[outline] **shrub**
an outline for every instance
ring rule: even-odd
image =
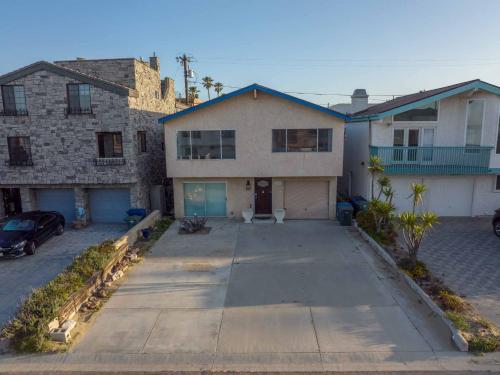
[[[462,312],[466,310],[466,304],[464,300],[458,296],[447,291],[441,291],[439,295],[439,296],[441,303],[445,310],[449,310],[455,312]]]
[[[446,311],[446,316],[452,321],[456,328],[462,331],[466,331],[470,329],[470,325],[466,318],[462,315],[458,313],[451,311]]]
[[[419,280],[428,278],[429,272],[424,262],[419,261],[414,265],[412,261],[408,258],[404,258],[399,261],[399,267],[403,269],[407,275],[411,277],[412,279]]]
[[[376,225],[374,216],[373,215],[370,211],[366,210],[362,211],[359,211],[356,216],[356,220],[359,226],[364,230],[370,234],[375,233],[376,229]]]
[[[490,336],[473,336],[468,342],[469,347],[469,351],[474,352],[478,352],[482,353],[489,352],[493,352],[500,348],[500,337]]]

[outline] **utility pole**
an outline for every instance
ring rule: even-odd
[[[188,82],[189,68],[189,64],[193,59],[192,57],[188,56],[185,53],[181,56],[176,57],[177,62],[181,63],[182,66],[183,64],[184,74],[185,95],[186,106],[187,105],[189,104],[188,97]]]

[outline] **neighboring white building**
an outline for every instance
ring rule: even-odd
[[[412,182],[423,182],[428,188],[421,208],[435,212],[441,216],[468,216],[491,215],[500,205],[500,87],[478,80],[474,80],[441,88],[400,97],[390,101],[368,107],[355,113],[346,128],[344,163],[344,172],[339,189],[341,193],[351,196],[360,195],[368,199],[371,195],[371,179],[367,169],[370,154],[379,155],[395,190],[394,202],[398,211],[410,209],[409,186]]]

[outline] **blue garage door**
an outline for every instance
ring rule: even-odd
[[[116,223],[123,222],[123,220],[126,216],[126,212],[130,207],[130,193],[129,189],[89,189],[90,218],[92,222],[101,223]]]
[[[194,216],[195,214],[199,216],[218,217],[222,217],[226,216],[226,183],[184,183],[184,200],[185,216]]]
[[[46,211],[57,211],[64,216],[67,224],[71,224],[75,218],[76,213],[75,210],[75,197],[73,189],[37,189],[37,198],[39,210]]]

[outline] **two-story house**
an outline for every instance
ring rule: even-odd
[[[344,123],[347,117],[340,113],[259,85],[254,84],[177,113],[163,117],[158,121],[164,124],[165,133],[167,176],[173,178],[175,215],[179,217],[198,215],[214,217],[241,217],[243,209],[253,209],[256,216],[271,216],[276,208],[286,209],[286,218],[335,218],[337,177],[342,175]]]
[[[394,202],[398,211],[410,209],[409,186],[412,182],[423,182],[428,190],[424,197],[423,208],[433,211],[442,216],[464,216],[491,215],[500,205],[500,87],[478,80],[474,80],[449,86],[399,97],[387,102],[371,106],[352,115],[351,121],[346,127],[345,156],[344,160],[343,193],[350,196],[360,195],[370,199],[371,193],[371,177],[367,169],[370,155],[379,155],[386,173],[391,179],[395,192]]]
[[[149,208],[151,187],[162,184],[165,177],[163,130],[157,123],[157,118],[175,111],[174,81],[168,77],[161,81],[159,59],[153,56],[148,62],[132,58],[90,60],[80,59],[50,63],[42,61],[0,76],[0,216],[37,209],[61,211],[69,224],[81,214],[83,221],[104,222],[122,222],[129,207]]]

